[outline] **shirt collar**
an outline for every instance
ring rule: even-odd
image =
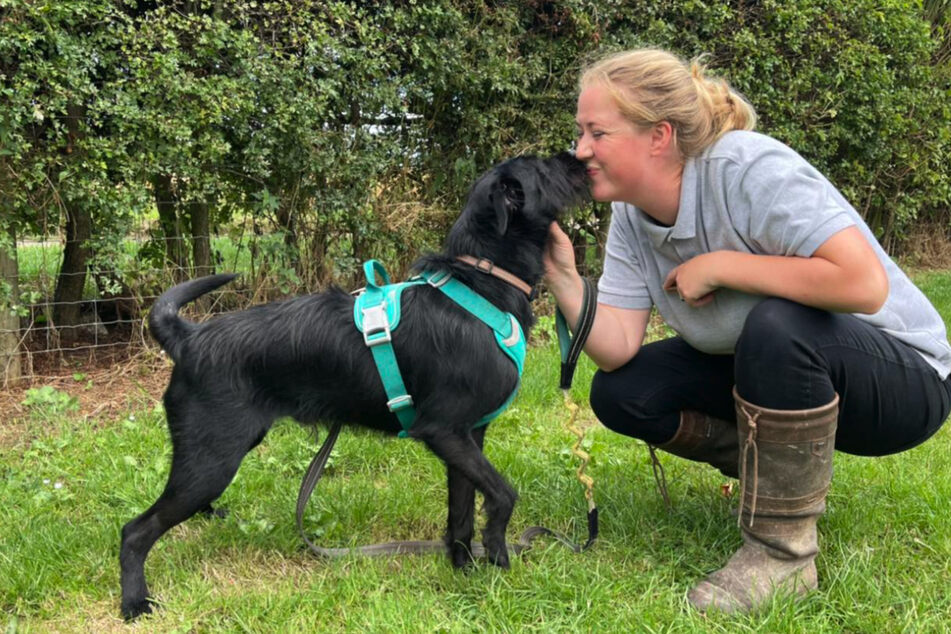
[[[691,159],[685,162],[681,182],[680,201],[677,218],[671,232],[671,237],[675,239],[693,239],[696,234],[696,216],[698,203],[697,196],[697,160]]]
[[[697,190],[697,160],[687,160],[684,166],[681,182],[679,207],[675,224],[670,227],[665,227],[658,224],[642,211],[638,209],[639,220],[645,228],[655,249],[659,249],[667,242],[673,239],[682,240],[691,239],[696,236]]]

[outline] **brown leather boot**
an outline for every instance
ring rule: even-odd
[[[657,446],[658,449],[689,460],[707,463],[715,467],[728,477],[738,478],[739,448],[736,423],[728,422],[693,410],[682,410],[680,424],[676,433],[668,442]]]
[[[838,396],[824,406],[807,410],[774,410],[758,407],[742,399],[734,388],[741,453],[741,498],[739,519],[744,545],[733,555],[724,568],[711,574],[687,594],[689,602],[700,611],[716,609],[726,612],[748,612],[762,606],[777,592],[800,596],[818,587],[815,559],[818,549],[816,521],[825,509],[825,500],[832,474],[834,443],[838,411]]]

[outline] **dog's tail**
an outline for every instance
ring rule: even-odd
[[[178,312],[181,307],[203,295],[229,282],[237,276],[236,274],[218,274],[187,281],[172,287],[157,298],[150,311],[148,323],[151,334],[174,361],[178,362],[182,346],[190,333],[199,326],[187,321],[179,316]]]

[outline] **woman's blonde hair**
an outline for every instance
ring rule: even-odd
[[[667,51],[647,48],[628,51],[609,56],[591,65],[582,74],[578,86],[582,90],[593,84],[600,84],[609,90],[623,115],[637,126],[649,126],[662,121],[668,121],[674,129],[676,143],[682,157],[686,158],[698,155],[723,134],[732,130],[752,130],[756,123],[756,114],[751,104],[724,80],[706,76],[706,68],[699,57],[688,62]]]

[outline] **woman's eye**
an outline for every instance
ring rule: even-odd
[[[596,139],[600,138],[606,134],[604,131],[596,130],[591,130],[590,134],[592,138]],[[585,135],[585,131],[582,129],[576,129],[576,138],[581,139]]]

